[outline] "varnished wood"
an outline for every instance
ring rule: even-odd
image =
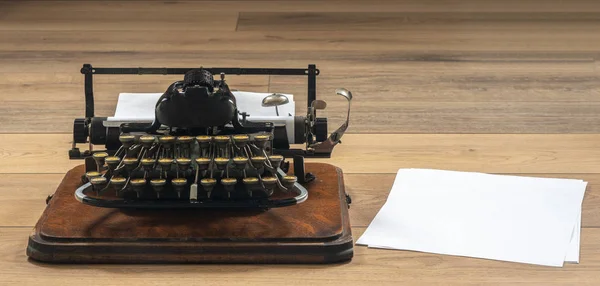
[[[303,284],[362,284],[375,285],[422,284],[596,284],[599,258],[597,224],[598,214],[595,190],[599,158],[596,135],[558,135],[562,133],[598,133],[599,80],[597,16],[600,6],[595,0],[556,0],[366,1],[0,1],[0,134],[0,177],[0,284],[80,285],[82,280],[89,284],[179,284],[191,283],[260,285]],[[384,201],[398,167],[423,167],[578,178],[591,181],[584,201],[581,263],[560,269],[413,252],[375,250],[357,246],[355,259],[349,264],[331,267],[275,266],[120,266],[45,266],[26,262],[25,246],[33,221],[42,211],[46,194],[54,190],[64,172],[81,162],[69,162],[64,153],[69,144],[70,117],[83,114],[83,77],[77,72],[83,62],[117,66],[256,66],[289,67],[317,63],[322,72],[318,82],[318,94],[330,103],[323,113],[333,123],[340,123],[344,102],[333,95],[333,89],[344,85],[356,94],[349,133],[328,162],[343,167],[350,192],[355,194],[351,213],[354,235],[358,237]],[[106,100],[97,104],[102,112],[110,112],[121,83],[138,91],[160,88],[162,82],[138,77],[113,79],[98,77],[96,93]],[[242,90],[291,92],[302,97],[305,85],[293,78],[273,77],[253,82],[235,82]],[[358,135],[372,133],[465,133],[438,135]],[[347,19],[353,15],[363,16],[361,26]],[[556,133],[557,135],[513,135],[509,133]],[[468,135],[472,133],[508,133],[504,135]],[[194,31],[183,38],[176,31]],[[312,19],[308,24],[299,19],[304,15]],[[406,23],[393,17],[405,15]],[[369,139],[376,147],[367,150]],[[582,20],[568,15],[583,15]]]
[[[124,210],[108,208],[99,208],[82,204],[73,198],[74,191],[81,183],[81,178],[85,173],[85,167],[81,165],[69,171],[65,176],[36,225],[30,237],[27,252],[28,256],[35,260],[47,262],[86,263],[154,263],[160,262],[189,263],[330,263],[346,261],[352,258],[353,243],[348,214],[343,174],[340,169],[332,165],[320,163],[310,163],[305,165],[318,179],[305,185],[311,198],[304,203],[284,208],[275,208],[268,210],[159,210]]]

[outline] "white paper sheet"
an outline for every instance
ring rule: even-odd
[[[110,121],[147,122],[153,121],[155,116],[154,112],[156,104],[162,93],[120,93],[119,96],[114,116],[107,119]],[[289,98],[289,103],[278,107],[279,112],[279,116],[277,116],[275,107],[261,107],[262,99],[271,93],[261,93],[237,91],[233,91],[238,109],[251,115],[248,119],[252,117],[262,118],[293,117],[295,114],[295,102],[292,94],[284,94]]]
[[[363,245],[510,261],[562,267],[564,260],[578,261],[578,232],[576,225],[581,213],[581,205],[587,182],[579,180],[537,178],[422,169],[400,169],[387,201],[371,224],[356,243]],[[570,244],[572,238],[577,240],[576,244]]]

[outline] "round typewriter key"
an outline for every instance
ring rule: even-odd
[[[247,144],[249,142],[250,138],[248,135],[234,135],[233,138],[233,140],[235,144],[238,148],[244,148]]]
[[[224,170],[227,166],[229,162],[229,158],[219,157],[217,158],[215,158],[215,164],[216,164],[218,169],[220,170]]]
[[[105,158],[105,161],[109,169],[109,170],[113,171],[119,164],[121,161],[121,159],[119,157],[115,156],[110,156]]]
[[[143,147],[148,148],[150,148],[155,141],[157,137],[149,135],[144,135],[139,138],[139,142],[141,143]]]
[[[265,149],[270,139],[270,135],[265,134],[262,134],[254,136],[254,141],[258,148]]]
[[[110,180],[110,184],[120,189],[121,188],[126,184],[126,179],[123,177],[112,177]]]
[[[214,141],[219,144],[224,144],[229,143],[231,137],[223,135],[219,135],[214,137]]]
[[[135,140],[135,136],[126,134],[123,134],[119,136],[119,141],[122,143],[123,147],[128,148],[134,144]]]
[[[275,169],[279,168],[281,164],[284,159],[285,158],[281,155],[271,155],[270,157],[269,155],[269,160],[271,163],[271,164]]]
[[[118,192],[125,186],[127,180],[125,178],[121,177],[112,177],[110,180],[110,184],[117,193],[118,196]]]
[[[176,140],[175,136],[167,135],[163,135],[165,136],[160,136],[158,139],[159,143],[163,145],[166,148],[172,148],[172,147]]]
[[[200,182],[204,189],[207,193],[207,196],[210,198],[212,190],[213,190],[215,185],[216,185],[216,180],[212,178],[204,178]]]
[[[191,164],[191,159],[189,158],[178,158],[177,157],[176,162],[178,166],[182,171],[186,171],[188,169]]]
[[[199,144],[201,148],[207,148],[212,140],[212,138],[211,136],[201,135],[196,137],[196,140]]]
[[[207,170],[209,166],[211,160],[208,158],[203,157],[199,157],[198,159],[197,157],[195,161],[197,165],[199,170],[202,171]]]
[[[87,180],[87,181],[91,181],[92,178],[99,177],[103,175],[99,172],[95,171],[90,171],[85,174],[85,176]]]
[[[267,159],[266,157],[262,156],[255,156],[251,158],[251,161],[255,168],[261,168]]]
[[[138,199],[139,198],[144,190],[147,183],[146,179],[140,178],[136,179],[132,179],[130,182],[131,185],[133,189],[137,194]]]
[[[138,161],[137,158],[125,158],[124,160],[123,158],[123,163],[125,167],[125,168],[128,172],[132,172],[137,166],[138,165]]]
[[[226,191],[228,196],[229,199],[231,194],[235,189],[235,185],[237,184],[237,179],[235,178],[223,178],[222,180],[221,178],[221,183]]]
[[[164,187],[166,184],[166,180],[164,179],[152,179],[150,182],[150,184],[156,193],[157,198],[160,198],[160,193],[164,188]]]
[[[178,136],[177,138],[177,142],[181,144],[188,144],[192,142],[193,142],[194,138],[190,136]]]
[[[248,158],[246,157],[234,157],[233,160],[234,163],[236,168],[240,170],[246,169],[245,168],[248,161]]]
[[[178,198],[181,198],[181,193],[185,188],[187,185],[187,179],[183,178],[176,178],[172,180],[171,183],[172,184],[174,189],[177,193],[178,194]]]
[[[153,158],[143,158],[141,161],[141,165],[142,165],[145,171],[151,171],[154,166],[156,162],[157,161]]]
[[[297,181],[297,177],[295,176],[284,176],[283,179],[283,183],[282,181],[283,186],[289,189],[293,188],[294,185]]]
[[[94,177],[90,179],[90,182],[92,186],[92,189],[98,194],[101,189],[106,185],[107,181],[108,180],[104,177],[100,177],[102,176],[98,177]]]
[[[248,177],[243,179],[243,182],[247,189],[249,196],[252,197],[253,189],[254,189],[259,185],[259,181],[258,178],[254,177]]]
[[[268,177],[262,177],[262,182],[265,187],[267,190],[269,195],[273,193],[272,192],[276,185],[278,180],[276,177],[270,176],[266,176]]]
[[[265,186],[267,188],[275,186],[275,183],[276,185],[278,179],[276,177],[270,176],[266,176],[268,177],[262,177],[262,181]]]
[[[161,167],[166,168],[170,167],[173,162],[175,161],[171,158],[160,158],[158,161],[158,163]]]
[[[259,181],[258,178],[254,177],[248,177],[243,179],[243,183],[246,185],[253,185],[258,184]]]

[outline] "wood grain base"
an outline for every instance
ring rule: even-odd
[[[306,171],[316,175],[318,179],[306,185],[309,192],[308,201],[298,205],[265,211],[245,210],[164,210],[160,211],[142,210],[123,210],[91,207],[77,202],[73,194],[84,172],[83,166],[76,167],[68,172],[30,235],[27,255],[34,260],[58,263],[331,263],[349,260],[353,257],[353,242],[350,227],[342,173],[338,167],[322,163],[306,163]]]

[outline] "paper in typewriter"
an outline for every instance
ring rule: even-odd
[[[374,247],[409,250],[553,266],[562,266],[565,261],[578,262],[581,206],[587,183],[579,180],[523,177],[422,169],[400,169],[387,201],[357,243]]]
[[[120,93],[119,96],[114,116],[107,119],[110,121],[135,122],[152,122],[155,117],[155,106],[162,93]],[[295,114],[295,104],[293,95],[289,94],[284,94],[289,98],[289,103],[278,107],[279,113],[278,117],[274,107],[262,107],[261,103],[263,98],[272,93],[261,93],[238,91],[232,91],[235,97],[238,110],[249,113],[250,115],[249,119],[264,120],[285,117],[292,117],[292,121]]]

